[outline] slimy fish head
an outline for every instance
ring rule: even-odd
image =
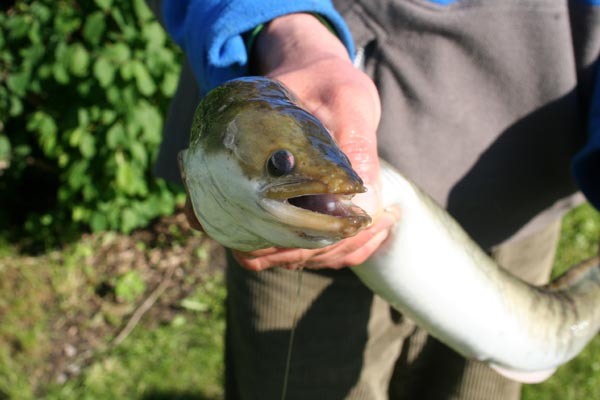
[[[183,177],[197,217],[209,235],[227,247],[245,251],[272,246],[314,248],[324,246],[354,235],[369,224],[371,219],[363,210],[351,203],[352,196],[366,190],[361,179],[352,168],[349,161],[322,124],[317,119],[297,105],[295,97],[279,83],[265,78],[252,77],[233,80],[208,93],[199,105],[194,118],[189,149],[182,152],[180,160]]]

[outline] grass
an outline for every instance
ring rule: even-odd
[[[187,398],[204,399],[222,399],[222,347],[223,320],[220,311],[215,317],[216,321],[207,321],[204,315],[179,316],[169,324],[150,329],[136,329],[124,344],[112,350],[101,353],[96,358],[77,379],[71,380],[64,384],[54,384],[48,387],[47,399],[183,399]]]
[[[21,254],[18,248],[0,239],[0,399],[195,399],[219,399],[223,397],[223,372],[224,290],[222,273],[209,242],[172,223],[147,238],[144,233],[126,237],[109,233],[85,237],[64,249],[33,256]],[[594,399],[600,392],[600,336],[574,360],[559,369],[553,377],[542,384],[525,386],[523,398],[527,400]],[[600,234],[600,216],[587,204],[571,212],[565,219],[554,272],[558,274],[577,261],[596,253]],[[168,281],[164,292],[121,344],[115,346],[112,341],[152,292],[164,281]]]
[[[0,399],[207,399],[223,398],[223,381],[224,290],[222,269],[214,266],[210,261],[221,263],[214,246],[202,236],[171,225],[149,239],[141,235],[129,237],[109,233],[86,237],[62,250],[34,256],[21,255],[16,248],[4,242],[0,243]],[[159,286],[165,290],[121,344],[115,344],[114,339],[141,306]]]

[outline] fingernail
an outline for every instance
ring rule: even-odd
[[[369,215],[374,216],[381,210],[378,197],[375,194],[374,196],[372,187],[368,187],[368,191],[367,192],[355,195],[352,200],[352,203],[366,211]]]
[[[385,240],[389,234],[389,232],[387,229],[379,232],[373,236],[372,241],[379,241],[381,242]]]
[[[401,216],[401,210],[398,206],[394,205],[390,206],[388,206],[384,208],[384,212],[387,214],[391,215],[394,220],[395,221],[399,220]]]

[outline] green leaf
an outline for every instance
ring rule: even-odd
[[[146,148],[141,143],[137,141],[133,141],[131,144],[130,149],[133,160],[134,159],[137,161],[144,167],[147,165],[148,161],[148,152]]]
[[[165,75],[161,84],[161,92],[167,97],[171,97],[174,95],[178,85],[179,79],[179,75],[174,72],[170,72]]]
[[[28,122],[26,127],[30,131],[35,131],[48,134],[55,134],[57,129],[56,125],[52,117],[46,113],[42,111],[36,111],[31,117]]]
[[[87,209],[79,205],[75,205],[77,206],[74,206],[71,215],[73,220],[76,221],[81,221],[85,219],[86,214],[88,214]]]
[[[130,163],[124,162],[117,165],[116,184],[117,188],[121,191],[127,194],[134,194],[133,190],[132,190],[135,179],[135,174],[132,168]]]
[[[89,59],[90,59],[88,51],[85,48],[81,43],[75,43],[70,46],[69,50],[70,62],[69,66],[71,71],[75,76],[82,77],[86,76],[88,73]]]
[[[67,181],[70,187],[75,190],[79,189],[87,183],[90,179],[88,168],[89,164],[88,164],[87,160],[80,160],[74,162],[69,169],[67,173],[68,179]]]
[[[98,6],[101,9],[106,11],[110,8],[112,4],[112,0],[95,0],[95,2]]]
[[[156,47],[160,46],[165,42],[166,36],[165,32],[158,22],[154,21],[144,25],[142,28],[142,34],[146,41],[148,42],[148,46],[156,48]]]
[[[139,226],[143,220],[140,215],[135,212],[134,210],[130,209],[124,209],[121,214],[121,230],[126,233],[127,233]]]
[[[99,121],[100,118],[103,113],[102,112],[101,108],[97,105],[94,105],[89,108],[90,114],[90,120],[93,121]]]
[[[133,62],[126,62],[121,65],[120,70],[120,74],[123,79],[123,80],[128,81],[132,79],[134,75],[134,71]]]
[[[40,79],[44,80],[49,78],[52,73],[52,65],[47,64],[43,64],[42,66],[41,64],[38,70],[38,75]]]
[[[54,28],[56,29],[56,33],[63,37],[67,37],[80,28],[81,24],[81,20],[77,14],[75,14],[75,9],[70,6],[66,7],[64,5],[59,7],[59,11],[55,13],[54,24]]]
[[[84,127],[79,126],[69,132],[68,136],[69,138],[69,145],[72,147],[78,147],[80,142],[80,139],[82,135]]]
[[[10,40],[14,40],[22,38],[26,36],[30,28],[31,22],[31,15],[16,14],[6,20],[6,29],[9,33],[8,37]]]
[[[69,83],[70,79],[70,77],[64,65],[60,63],[55,63],[52,70],[54,78],[58,83],[63,84],[65,85]]]
[[[145,22],[153,18],[153,14],[148,7],[144,0],[134,0],[133,3],[134,9],[139,21],[141,22]]]
[[[28,31],[28,38],[31,44],[35,44],[35,45],[43,43],[42,42],[42,34],[40,31],[40,23],[38,20],[34,20]]]
[[[117,228],[120,226],[121,214],[120,206],[118,203],[119,197],[117,197],[115,201],[110,202],[100,203],[98,207],[104,213],[109,228]]]
[[[109,125],[113,123],[116,119],[118,115],[117,112],[111,109],[103,109],[105,110],[101,110],[100,119],[101,123],[104,125]]]
[[[25,95],[28,86],[30,81],[30,74],[24,71],[19,73],[13,73],[8,77],[6,82],[8,87],[14,92],[21,97]]]
[[[42,225],[47,226],[51,225],[53,221],[53,216],[50,214],[45,214],[41,216],[40,221]]]
[[[93,231],[96,232],[102,231],[107,229],[108,227],[108,221],[105,215],[101,212],[93,212],[90,218],[90,225]]]
[[[110,104],[115,107],[120,107],[122,103],[121,90],[120,90],[115,86],[109,86],[106,90],[106,97],[109,103]]]
[[[67,69],[69,62],[69,49],[66,42],[59,42],[56,47],[54,53],[54,59],[55,61],[52,67],[53,71],[52,71],[55,79],[58,83],[65,84],[69,83],[70,77],[68,73]]]
[[[143,196],[147,194],[147,188],[142,171],[135,164],[128,160],[126,160],[122,153],[118,152],[115,156],[117,167],[115,182],[118,190],[128,195],[141,195]]]
[[[0,134],[0,175],[2,174],[2,170],[8,168],[10,162],[11,154],[11,145],[10,141],[6,135]]]
[[[66,41],[60,41],[56,46],[55,50],[54,51],[54,57],[57,63],[62,63],[60,64],[66,65],[68,64],[67,59],[69,51]]]
[[[190,311],[201,312],[205,312],[209,310],[209,305],[205,302],[199,300],[192,297],[193,298],[187,298],[183,299],[180,303],[181,307]]]
[[[127,41],[131,41],[135,39],[137,35],[136,27],[131,14],[127,13],[125,18],[121,9],[117,7],[111,9],[111,14],[115,22],[123,34],[123,38]]]
[[[43,57],[47,51],[43,43],[37,43],[21,50],[20,54],[23,60],[22,64],[22,68],[25,70],[30,71],[37,66],[39,62]]]
[[[159,144],[162,138],[162,115],[156,108],[146,101],[141,101],[137,107],[133,111],[133,119],[132,124],[141,128],[142,132],[142,137],[146,143],[153,144]]]
[[[81,126],[85,126],[89,124],[90,120],[90,114],[87,108],[80,108],[77,110],[78,120],[78,124]]]
[[[84,80],[84,81],[77,84],[77,91],[81,98],[83,98],[87,97],[90,93],[94,82],[88,79]]]
[[[58,128],[54,119],[46,113],[42,111],[37,111],[32,115],[27,124],[26,128],[30,131],[38,132],[40,135],[39,140],[45,155],[52,157],[57,157],[55,152],[57,141],[57,132]]]
[[[30,146],[28,145],[18,145],[14,147],[14,155],[18,157],[22,158],[26,157],[30,155],[32,151]]]
[[[105,88],[111,85],[114,79],[115,71],[115,65],[108,60],[107,58],[103,57],[99,57],[94,64],[93,71],[94,75],[98,80],[101,86]]]
[[[81,153],[83,157],[88,159],[93,157],[96,151],[95,138],[90,132],[84,131],[81,136],[79,143],[79,148]]]
[[[19,97],[14,96],[10,98],[10,103],[9,115],[13,117],[18,117],[16,116],[22,115],[21,114],[23,110],[23,106],[22,102]]]
[[[110,127],[107,133],[106,140],[107,146],[112,149],[116,149],[119,146],[127,144],[127,136],[124,128],[121,122],[117,122]]]
[[[52,16],[52,11],[49,6],[38,1],[31,4],[31,11],[32,13],[36,18],[42,22],[47,22]]]
[[[139,61],[135,60],[132,65],[133,69],[133,73],[135,77],[138,90],[145,96],[150,96],[155,93],[156,89],[156,85],[144,64]]]
[[[129,60],[131,56],[131,51],[127,44],[122,42],[118,42],[113,45],[108,46],[105,51],[106,56],[112,61],[117,63],[121,63],[125,62]]]
[[[135,301],[146,289],[146,284],[137,271],[131,270],[118,278],[115,287],[115,293],[117,298],[130,302]],[[124,210],[123,220],[127,219],[135,221],[135,216],[131,216],[132,212],[129,210]]]
[[[82,192],[83,198],[85,202],[96,202],[98,198],[98,191],[96,187],[96,185],[91,184],[84,186]]]
[[[68,164],[70,159],[68,154],[64,152],[62,152],[61,154],[60,152],[58,159],[58,163],[59,167],[64,168]]]
[[[121,90],[121,105],[122,103],[128,112],[137,105],[140,101],[141,96],[136,86],[134,85],[124,85]]]
[[[57,141],[57,135],[50,131],[45,130],[40,132],[40,143],[42,147],[44,154],[50,157],[56,157]],[[56,126],[53,124],[54,130]]]
[[[97,11],[88,16],[84,25],[83,32],[83,37],[91,44],[95,45],[99,43],[105,31],[106,27],[105,16],[103,12]]]

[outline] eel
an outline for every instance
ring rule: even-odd
[[[482,361],[510,379],[531,383],[545,380],[559,366],[574,358],[600,330],[600,257],[595,257],[576,266],[548,285],[537,287],[524,282],[501,267],[469,237],[457,222],[425,193],[385,161],[381,159],[382,189],[384,206],[396,205],[401,211],[401,218],[393,227],[387,240],[364,264],[351,268],[365,285],[438,339],[465,357]],[[274,246],[285,248],[320,248],[354,235],[371,223],[371,216],[351,202],[353,196],[366,190],[362,181],[323,124],[303,108],[296,96],[279,82],[261,77],[245,77],[230,81],[209,92],[198,105],[192,125],[189,148],[179,153],[180,170],[196,216],[208,235],[228,248],[249,251]]]

